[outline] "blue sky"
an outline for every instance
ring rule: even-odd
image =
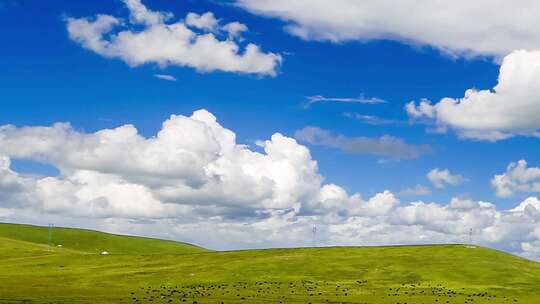
[[[488,179],[512,161],[524,158],[534,161],[537,153],[523,151],[521,142],[492,144],[458,141],[453,135],[426,134],[422,125],[372,126],[341,116],[346,111],[404,121],[408,119],[403,107],[409,101],[424,98],[435,100],[447,96],[459,97],[469,87],[488,88],[494,86],[499,68],[488,59],[473,60],[453,59],[427,47],[419,49],[393,42],[329,44],[302,41],[283,32],[277,22],[254,17],[236,8],[204,2],[171,3],[164,1],[148,1],[147,6],[181,13],[191,11],[202,13],[211,10],[220,16],[244,22],[254,29],[253,39],[270,51],[292,53],[285,56],[278,76],[274,78],[218,73],[198,73],[189,68],[175,67],[160,69],[152,64],[132,69],[120,60],[108,60],[81,48],[69,39],[63,21],[64,16],[88,16],[94,13],[126,13],[120,1],[113,1],[106,5],[93,5],[56,1],[46,5],[20,1],[5,7],[2,22],[5,29],[15,22],[22,23],[23,27],[7,31],[8,41],[2,51],[4,94],[7,107],[2,112],[0,124],[31,125],[47,125],[59,121],[71,122],[75,128],[90,132],[131,122],[145,135],[155,134],[164,119],[171,114],[188,114],[203,107],[215,114],[224,125],[236,131],[240,140],[248,145],[277,131],[292,136],[296,130],[308,125],[314,125],[350,136],[379,136],[387,134],[405,138],[408,142],[433,145],[434,152],[416,160],[378,164],[376,156],[350,155],[324,148],[310,148],[328,181],[344,185],[352,191],[372,193],[385,189],[399,190],[411,186],[408,182],[426,184],[425,174],[434,167],[447,167],[468,177],[472,180],[455,191],[493,199]],[[302,109],[307,96],[317,95],[343,97],[356,97],[362,95],[386,99],[390,104],[368,105],[318,104],[307,110]],[[152,78],[155,73],[173,74],[179,81],[169,82]],[[457,192],[434,194],[434,198],[446,199]],[[535,144],[535,139],[526,141]]]
[[[425,98],[434,103],[445,97],[462,98],[467,88],[490,89],[497,85],[501,59],[491,54],[464,56],[444,52],[434,43],[410,43],[405,39],[345,39],[333,42],[322,39],[303,39],[284,30],[285,21],[228,2],[212,1],[169,1],[147,0],[143,4],[151,10],[174,12],[176,21],[189,12],[201,14],[210,11],[224,23],[238,20],[249,28],[238,42],[240,48],[251,42],[261,47],[261,51],[279,54],[282,58],[274,76],[221,71],[199,71],[191,67],[174,65],[164,66],[151,62],[132,67],[121,59],[102,56],[71,39],[66,28],[66,18],[92,17],[97,14],[107,14],[128,20],[129,12],[121,1],[50,1],[46,2],[8,0],[0,2],[0,25],[3,43],[0,52],[2,99],[0,125],[12,124],[18,126],[49,126],[57,122],[69,122],[77,132],[90,133],[132,123],[144,137],[154,136],[160,129],[162,122],[172,114],[189,115],[196,110],[205,109],[215,115],[222,126],[235,132],[238,144],[249,145],[254,151],[262,151],[254,144],[258,140],[266,140],[275,132],[291,137],[306,126],[315,126],[346,138],[392,136],[412,145],[430,145],[430,151],[414,159],[407,159],[375,155],[346,153],[337,148],[303,142],[317,162],[325,182],[340,185],[349,193],[361,193],[365,199],[385,190],[390,190],[404,202],[419,200],[446,204],[455,196],[491,202],[501,209],[513,208],[529,196],[534,195],[534,191],[516,191],[512,196],[498,197],[490,182],[494,175],[504,173],[508,164],[524,158],[532,168],[540,163],[540,144],[537,137],[519,135],[504,140],[490,141],[461,137],[450,126],[446,132],[432,132],[433,123],[413,119],[404,108],[407,103]],[[22,174],[60,175],[54,163],[10,155],[13,170]],[[425,175],[434,168],[448,169],[451,174],[462,176],[464,181],[437,190]],[[307,97],[316,95],[337,98],[380,98],[388,103],[373,104],[322,102],[306,107]],[[346,117],[345,113],[374,116],[393,122],[386,124],[371,125],[354,118]],[[399,197],[400,191],[420,184],[431,189],[431,194]],[[172,75],[177,81],[157,79],[154,74]],[[134,31],[141,25],[128,25]]]

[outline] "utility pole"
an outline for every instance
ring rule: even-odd
[[[315,225],[314,225],[312,229],[313,237],[313,245],[315,248],[316,244],[316,237],[317,229]]]
[[[53,232],[54,224],[49,224],[48,227],[49,225],[48,238],[48,242],[49,250],[52,251],[52,244]]]
[[[469,232],[469,245],[473,245],[473,238],[472,240],[473,236],[473,229],[471,228]]]

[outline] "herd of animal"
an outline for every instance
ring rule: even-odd
[[[426,283],[404,284],[382,290],[370,285],[367,280],[358,280],[347,284],[322,281],[318,282],[306,280],[295,282],[265,281],[226,283],[193,284],[173,286],[164,285],[157,287],[147,286],[131,292],[128,298],[122,299],[124,303],[130,302],[135,304],[142,303],[188,303],[192,304],[215,303],[221,304],[230,303],[323,303],[356,303],[367,304],[371,303],[416,304],[458,304],[491,303],[495,304],[518,303],[517,299],[510,297],[493,294],[485,291],[468,290],[464,288],[452,289],[439,284]]]

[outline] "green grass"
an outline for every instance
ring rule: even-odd
[[[170,254],[206,252],[206,249],[189,244],[177,242],[137,237],[122,236],[95,231],[69,228],[53,228],[52,243],[56,246],[60,245],[65,248],[86,253],[99,253],[106,251],[116,254]],[[24,241],[37,244],[48,244],[49,240],[49,228],[29,225],[9,224],[0,223],[0,238],[6,238]]]
[[[0,225],[0,303],[256,303],[346,303],[401,304],[462,303],[517,303],[540,304],[540,264],[487,248],[468,248],[462,245],[371,247],[352,247],[281,249],[214,252],[186,244],[144,238],[126,237],[75,229],[54,229],[55,244],[62,243],[62,248],[55,247],[53,252],[47,245],[47,228],[17,225]],[[97,253],[103,250],[110,251],[110,255],[102,256]]]

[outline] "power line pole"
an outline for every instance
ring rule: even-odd
[[[469,244],[472,245],[473,245],[473,231],[472,227],[469,231]]]
[[[49,225],[48,238],[48,242],[49,250],[52,251],[52,244],[53,232],[54,224],[49,224],[48,227]]]
[[[316,244],[316,239],[317,227],[314,225],[312,229],[313,237],[313,245],[315,248]]]

